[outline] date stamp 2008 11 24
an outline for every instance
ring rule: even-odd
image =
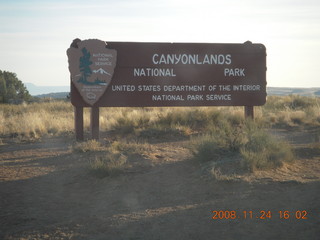
[[[281,219],[300,219],[304,220],[308,219],[308,212],[305,210],[298,210],[294,211],[282,210],[274,212],[273,212],[269,210],[253,211],[249,210],[250,211],[244,210],[245,211],[225,210],[216,210],[212,211],[212,217],[210,217],[214,220],[225,219],[268,219],[276,218]]]

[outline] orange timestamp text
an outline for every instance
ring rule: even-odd
[[[212,216],[211,218],[215,220],[228,219],[270,219],[274,218],[285,219],[304,219],[302,220],[308,219],[308,212],[305,210],[287,211],[289,210],[272,211],[268,210],[254,211],[249,210],[251,211],[243,210],[245,211],[225,210],[216,210],[212,211]]]

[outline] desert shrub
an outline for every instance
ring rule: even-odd
[[[317,100],[318,101],[316,97],[308,97],[296,95],[290,95],[288,96],[268,96],[266,104],[265,103],[264,108],[270,110],[275,111],[279,111],[287,109],[294,110],[299,110],[304,109],[304,110],[317,104]]]
[[[91,173],[97,177],[102,178],[109,176],[115,176],[121,173],[126,168],[127,160],[127,156],[124,155],[120,153],[111,153],[109,152],[105,154],[107,155],[101,156],[96,156],[94,160],[90,162],[90,166],[89,169]]]
[[[253,122],[249,121],[237,128],[232,128],[233,125],[225,123],[223,127],[221,125],[209,134],[193,138],[191,139],[190,149],[194,157],[194,159],[200,162],[219,161],[222,159],[231,158],[234,156],[241,156],[241,164],[244,169],[252,171],[259,169],[275,168],[281,166],[283,162],[292,161],[294,157],[290,145],[273,137]]]
[[[178,128],[186,127],[187,131],[190,131],[190,129],[197,130],[204,130],[208,125],[212,125],[212,123],[216,123],[223,119],[223,115],[221,111],[217,108],[202,107],[194,108],[189,108],[186,107],[182,108],[172,108],[167,111],[163,114],[162,113],[154,123],[156,125],[161,126],[167,128],[169,127]]]
[[[288,96],[269,96],[266,105],[260,108],[263,113],[263,119],[271,125],[269,126],[282,127],[291,127],[298,126],[302,127],[307,126],[319,126],[319,120],[320,112],[319,97],[308,97],[293,95]]]
[[[183,107],[165,108],[101,108],[100,113],[100,131],[112,131],[116,134],[124,136],[130,135],[131,137],[154,138],[185,136],[185,137],[203,132],[210,134],[213,133],[219,136],[229,135],[229,139],[238,137],[238,127],[244,124],[244,107]],[[26,138],[39,138],[45,134],[56,135],[74,131],[74,120],[73,107],[70,103],[62,101],[54,101],[50,102],[15,105],[8,105],[4,104],[0,105],[0,135],[8,135],[14,137],[22,136]],[[269,96],[266,105],[259,107],[255,107],[255,122],[261,126],[275,127],[310,126],[320,126],[320,109],[319,98],[315,97],[304,97],[291,95],[282,97]],[[90,108],[84,108],[84,129],[89,131],[90,115]],[[218,133],[216,128],[224,128],[230,126],[237,131],[230,130]]]
[[[294,158],[293,153],[289,144],[283,141],[277,139],[271,135],[262,130],[251,131],[251,132],[248,136],[248,142],[241,147],[240,152],[242,156],[242,161],[241,163],[244,168],[250,171],[253,171],[257,169],[261,169],[276,168],[282,166],[283,162],[288,162],[293,161]]]
[[[87,140],[89,141],[74,144],[73,149],[75,153],[79,154],[89,160],[88,169],[90,173],[99,178],[110,176],[114,176],[119,174],[131,166],[128,160],[130,158],[134,155],[145,155],[150,151],[151,147],[149,144],[122,140],[124,141],[115,141],[110,144],[103,145],[102,143],[95,140]]]
[[[225,156],[229,151],[229,149],[225,148],[224,144],[223,144],[213,135],[202,135],[204,136],[199,136],[191,139],[190,148],[191,151],[194,159],[200,162],[217,161],[221,159],[221,156]]]
[[[277,127],[288,128],[286,127],[303,126],[316,125],[317,120],[305,111],[299,110],[283,110],[285,111],[280,111],[276,113],[272,114],[268,116],[273,126]]]
[[[285,97],[273,96],[268,96],[267,99],[266,103],[263,107],[264,110],[267,111],[278,111],[285,110],[287,107],[287,100],[286,102]]]
[[[178,125],[185,126],[189,126],[194,128],[199,127],[205,125],[208,121],[208,112],[199,110],[199,109],[184,108],[182,109],[176,109],[176,111],[172,111],[170,112],[166,115],[161,117],[157,122],[160,125],[167,126]]]
[[[301,125],[302,124],[307,120],[306,115],[306,113],[305,112],[300,110],[301,111],[295,111],[290,114],[290,119],[293,124]]]
[[[81,142],[76,143],[73,147],[73,151],[76,152],[92,152],[102,150],[103,148],[100,142],[96,140],[87,140],[89,141]]]
[[[132,111],[131,112],[129,108],[124,108],[126,109],[121,109],[117,112],[109,112],[108,119],[109,117],[108,121],[109,127],[105,128],[108,130],[113,130],[117,131],[120,135],[134,134],[137,129],[146,128],[150,125],[150,122],[152,118],[151,113],[147,112],[146,110],[142,108],[132,109]]]
[[[132,135],[143,138],[158,138],[170,136],[189,136],[196,129],[204,129],[208,124],[208,122],[212,122],[213,118],[209,116],[211,112],[204,108],[197,109],[191,108],[139,108],[131,110],[131,112],[127,109],[121,109],[117,112],[113,114],[109,112],[106,117],[109,118],[104,121],[109,127],[102,126],[102,129],[109,130],[113,130],[119,134],[128,136]],[[219,115],[219,111],[216,111],[217,115]]]
[[[314,105],[314,99],[310,97],[304,97],[302,96],[296,95],[294,96],[289,96],[291,97],[291,101],[288,105],[290,109],[297,110],[306,109]]]
[[[247,137],[245,131],[240,127],[233,128],[230,124],[226,123],[221,125],[210,130],[210,134],[203,135],[194,137],[191,139],[190,148],[194,158],[195,159],[201,162],[214,161],[218,161],[226,157],[234,155],[239,153],[240,148],[246,143]]]
[[[130,142],[118,141],[114,141],[109,148],[109,151],[113,153],[117,153],[120,152],[125,155],[141,154],[139,155],[146,154],[144,153],[150,151],[151,147],[149,144],[145,143],[136,142],[132,141]]]
[[[137,131],[137,136],[140,138],[148,140],[154,139],[173,138],[177,138],[189,136],[192,132],[192,130],[188,127],[187,126],[173,125],[169,127],[167,127],[159,125],[155,125],[144,129],[139,129],[141,130]]]
[[[129,134],[134,132],[135,127],[137,127],[136,123],[131,119],[124,117],[120,117],[122,118],[117,119],[117,121],[115,125],[113,127],[118,133],[123,134]]]
[[[235,181],[238,177],[236,175],[238,174],[233,173],[229,174],[224,172],[220,167],[213,166],[209,171],[210,174],[213,179],[218,181],[231,182]]]
[[[213,122],[205,128],[206,132],[211,134],[217,138],[219,142],[220,146],[224,146],[224,148],[234,151],[238,150],[241,145],[246,141],[245,129],[246,125],[251,120],[245,120],[243,115],[227,113],[223,113],[221,118],[217,122]]]

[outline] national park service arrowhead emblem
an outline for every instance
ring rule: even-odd
[[[117,50],[106,48],[106,44],[104,41],[93,39],[81,41],[74,42],[67,51],[69,65],[69,69],[71,76],[71,80],[79,92],[85,102],[92,106],[99,100],[104,93],[111,82],[116,64],[117,56]]]

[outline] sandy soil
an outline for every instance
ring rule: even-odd
[[[100,179],[89,173],[87,155],[71,152],[72,137],[48,137],[34,143],[16,143],[10,139],[4,139],[0,149],[0,239],[142,239],[311,239],[320,239],[320,149],[314,147],[312,136],[306,132],[293,132],[278,131],[277,134],[290,140],[295,147],[298,160],[295,164],[285,166],[278,170],[262,172],[238,177],[233,180],[220,181],[212,179],[201,171],[201,167],[190,159],[190,153],[184,146],[184,142],[167,142],[154,144],[153,149],[148,158],[142,159],[143,164],[117,176]],[[212,219],[216,215],[213,211],[236,211],[236,219]],[[280,218],[280,211],[289,211],[289,219]],[[264,217],[264,211],[271,211],[271,217]],[[302,217],[301,212],[305,219],[296,219]]]

